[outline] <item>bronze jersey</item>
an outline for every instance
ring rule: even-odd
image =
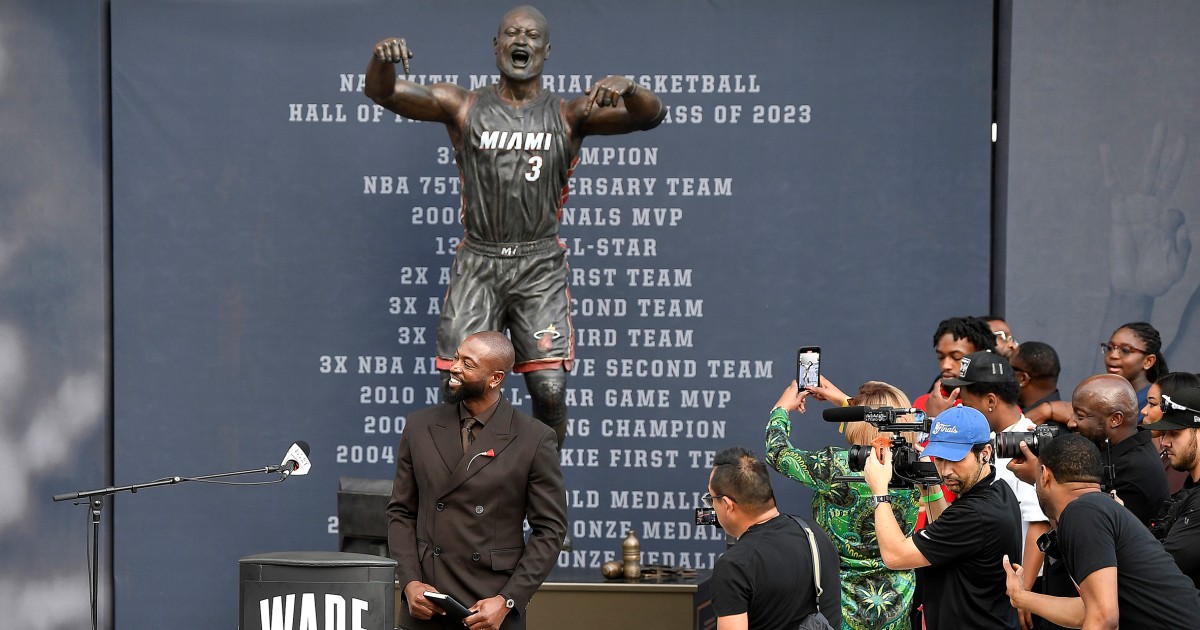
[[[462,219],[469,239],[483,242],[502,243],[527,242],[557,236],[562,206],[566,199],[569,178],[578,156],[571,143],[563,112],[564,98],[543,89],[530,103],[520,108],[511,107],[500,98],[494,84],[474,90],[460,147],[456,147],[455,159],[459,167],[462,187]]]

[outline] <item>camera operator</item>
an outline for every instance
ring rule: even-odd
[[[1010,563],[1008,556],[1003,559],[1011,605],[1028,610],[1055,623],[1074,628],[1138,628],[1157,629],[1194,627],[1200,616],[1200,594],[1136,518],[1099,489],[1103,466],[1100,452],[1093,442],[1079,435],[1066,434],[1053,438],[1042,450],[1036,486],[1043,508],[1056,525],[1056,544],[1046,553],[1059,556],[1078,589],[1079,597],[1055,597],[1025,591],[1021,567]]]
[[[953,407],[941,413],[934,421],[924,454],[932,459],[946,486],[958,495],[956,500],[916,535],[906,538],[891,509],[879,509],[890,501],[887,489],[893,473],[891,450],[884,449],[868,459],[863,473],[873,496],[876,531],[884,563],[891,569],[915,568],[922,587],[926,627],[930,630],[945,628],[1018,628],[1018,616],[1006,597],[1006,574],[998,564],[1004,556],[1016,557],[1020,550],[1021,521],[1019,504],[1009,485],[999,480],[989,462],[992,455],[991,434],[986,420],[980,412],[968,407]]]
[[[1002,356],[988,351],[970,353],[962,359],[958,378],[942,380],[945,386],[959,389],[962,403],[981,412],[987,420],[994,437],[1002,433],[1032,432],[1038,427],[1023,415],[1018,404],[1019,386],[1009,361]],[[1002,449],[998,446],[995,461],[996,477],[1008,484],[1016,496],[1020,505],[1022,524],[1022,564],[1025,568],[1026,588],[1032,590],[1040,572],[1044,558],[1037,545],[1038,538],[1050,530],[1049,522],[1041,509],[1033,486],[1019,480],[1006,466],[1012,458],[1002,456]],[[1033,627],[1027,611],[1022,611],[1022,627]]]
[[[767,465],[744,448],[731,447],[716,453],[704,503],[714,509],[717,520],[726,533],[735,537],[737,542],[718,558],[713,569],[711,584],[712,601],[717,617],[717,630],[768,630],[797,628],[805,617],[818,611],[810,542],[803,528],[776,508]],[[818,525],[810,524],[821,560],[820,575],[822,593],[818,612],[835,628],[841,627],[837,554],[828,537]]]
[[[810,392],[816,397],[844,407],[852,406],[911,408],[908,397],[894,386],[878,381],[865,382],[854,397],[849,397],[821,375],[818,386],[806,391],[798,391],[795,380],[786,388],[773,408],[766,429],[766,461],[778,472],[812,489],[812,516],[831,537],[840,557],[842,586],[841,601],[844,630],[899,630],[910,628],[908,617],[915,587],[915,574],[910,570],[894,571],[887,568],[880,557],[869,491],[864,484],[837,480],[852,475],[847,448],[832,446],[817,450],[803,450],[794,447],[789,439],[792,429],[789,412],[805,412],[805,399]],[[911,535],[916,521],[919,492],[911,488],[890,488],[891,504],[904,535]],[[866,421],[847,422],[844,429],[846,441],[852,445],[869,445],[881,432]],[[917,442],[917,433],[900,434],[910,444]],[[870,599],[861,597],[864,592],[878,594]]]
[[[1191,578],[1195,587],[1200,589],[1200,386],[1175,391],[1173,395],[1161,394],[1158,406],[1161,411],[1161,419],[1144,427],[1148,429],[1162,432],[1162,444],[1171,468],[1188,473],[1187,486],[1172,496],[1152,523],[1151,530],[1185,575]]]

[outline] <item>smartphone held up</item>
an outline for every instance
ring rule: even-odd
[[[821,349],[816,346],[806,346],[800,348],[797,353],[797,372],[796,381],[799,389],[802,393],[806,388],[819,386],[820,380],[820,357]]]

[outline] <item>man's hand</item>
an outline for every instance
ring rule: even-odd
[[[926,402],[926,414],[928,418],[933,418],[945,411],[954,405],[959,395],[959,389],[957,388],[950,392],[948,397],[942,394],[942,388],[940,380],[932,387]]]
[[[408,605],[410,615],[416,619],[427,620],[431,619],[434,614],[445,614],[442,608],[424,597],[425,591],[438,592],[436,588],[428,584],[415,580],[408,583],[404,589],[404,595]]]
[[[821,374],[818,386],[805,388],[816,399],[830,402],[835,405],[841,405],[850,398],[830,381]]]
[[[1123,189],[1112,164],[1110,147],[1106,144],[1101,144],[1100,153],[1106,187],[1112,195],[1111,209],[1112,219],[1111,245],[1109,249],[1111,287],[1115,290],[1151,298],[1161,295],[1177,283],[1184,273],[1192,246],[1183,214],[1178,208],[1166,207],[1179,180],[1186,156],[1186,140],[1178,136],[1168,151],[1165,139],[1165,124],[1161,122],[1155,126],[1150,149],[1136,191],[1129,193]]]
[[[414,56],[403,38],[389,38],[383,40],[376,44],[374,51],[375,56],[380,62],[395,64],[401,62],[406,78],[410,71],[410,65],[409,60]]]
[[[1006,467],[1010,471],[1020,480],[1029,484],[1034,485],[1039,471],[1040,465],[1038,457],[1032,453],[1027,443],[1023,440],[1018,444],[1021,451],[1020,455],[1012,458]]]
[[[609,76],[601,79],[596,82],[586,90],[586,94],[590,95],[590,99],[584,113],[585,117],[590,114],[594,105],[605,107],[616,107],[622,96],[633,93],[636,89],[636,83],[624,76]]]
[[[873,445],[871,455],[867,457],[863,473],[872,495],[888,495],[888,488],[893,472],[892,455],[890,447],[882,450],[882,461],[880,461],[880,448]]]
[[[810,392],[803,390],[798,390],[797,382],[792,380],[772,409],[777,408],[782,408],[788,411],[798,411],[805,414],[806,408],[805,401]]]
[[[505,604],[505,600],[502,596],[498,595],[491,598],[477,601],[470,609],[477,612],[464,619],[464,625],[473,630],[498,630],[509,611]]]
[[[1021,625],[1023,629],[1027,629],[1032,626],[1026,626],[1026,618],[1030,617],[1030,613],[1020,607],[1018,601],[1023,593],[1026,592],[1024,585],[1024,573],[1021,565],[1011,563],[1007,554],[1003,556],[1002,563],[1007,575],[1006,580],[1006,593],[1010,599],[1010,604],[1020,612]]]

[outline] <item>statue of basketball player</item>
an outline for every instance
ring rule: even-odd
[[[556,430],[560,449],[566,430],[565,380],[574,359],[573,331],[569,317],[568,274],[565,249],[558,236],[562,203],[585,136],[619,134],[655,128],[665,117],[666,109],[654,93],[624,76],[609,76],[596,81],[585,94],[569,100],[541,88],[540,77],[551,49],[548,23],[540,11],[527,5],[510,10],[502,19],[493,45],[500,82],[471,91],[450,83],[423,85],[397,77],[396,64],[401,63],[407,77],[412,53],[403,38],[388,38],[377,43],[366,72],[365,95],[384,108],[409,118],[444,123],[453,145],[463,187],[461,216],[466,232],[455,257],[437,335],[437,364],[445,383],[473,385],[451,369],[456,348],[470,334],[486,330],[508,330],[516,351],[515,372],[524,374],[532,403],[532,415]]]

